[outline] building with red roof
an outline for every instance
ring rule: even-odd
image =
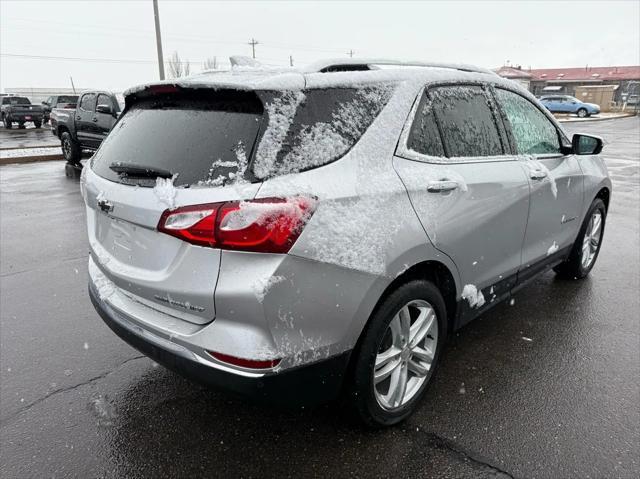
[[[513,67],[505,66],[495,70],[499,75],[519,82],[527,86],[534,95],[539,96],[553,94],[575,95],[576,87],[587,87],[596,89],[600,86],[609,89],[614,86],[614,101],[619,102],[625,101],[631,95],[638,95],[640,91],[640,66],[580,67],[568,68],[523,69],[519,66]]]

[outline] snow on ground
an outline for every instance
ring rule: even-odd
[[[21,158],[35,156],[39,156],[62,155],[61,147],[57,146],[55,147],[48,147],[26,148],[4,150],[0,150],[0,159],[11,158]]]

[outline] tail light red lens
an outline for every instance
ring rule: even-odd
[[[287,253],[295,242],[316,208],[316,199],[299,196],[287,198],[268,198],[248,201],[217,203],[189,206],[165,211],[160,219],[158,230],[193,244],[232,250],[277,253]]]
[[[220,361],[237,366],[254,369],[268,369],[272,368],[276,366],[280,363],[281,359],[265,360],[259,360],[240,358],[220,353],[208,351],[209,354]]]

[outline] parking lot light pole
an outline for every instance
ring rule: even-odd
[[[151,0],[153,1],[155,28],[157,48],[158,62],[160,81],[165,79],[162,48],[160,27],[158,5],[156,0]]]

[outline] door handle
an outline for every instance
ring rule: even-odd
[[[538,180],[546,178],[548,175],[546,171],[544,170],[536,169],[538,170],[531,170],[530,173],[530,178]]]
[[[438,181],[432,181],[428,183],[427,188],[427,192],[444,192],[451,191],[456,189],[460,186],[456,181],[444,180]]]
[[[92,120],[93,122],[97,122],[98,120],[98,118],[97,117],[93,117]]]
[[[81,120],[81,116],[77,116],[76,119],[77,120]]]

